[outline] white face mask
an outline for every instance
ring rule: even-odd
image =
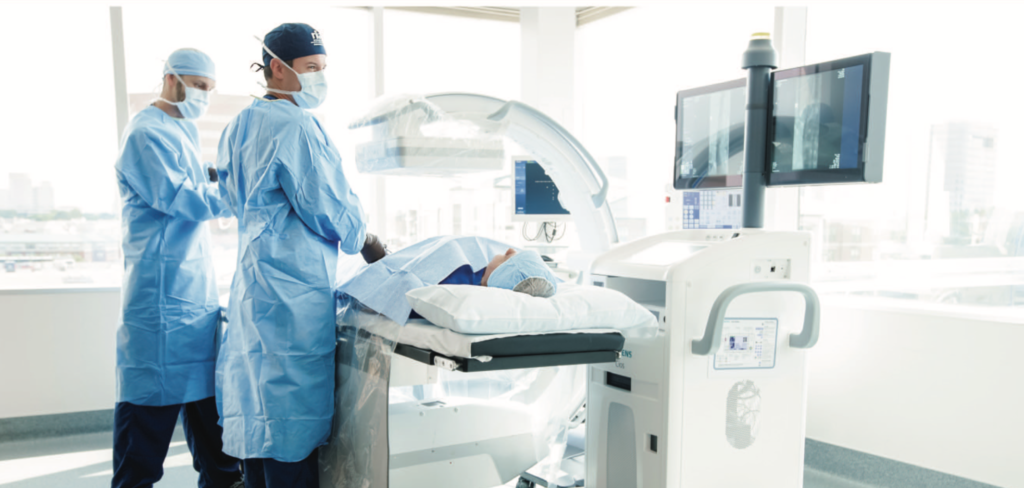
[[[314,109],[318,107],[325,101],[327,94],[327,83],[323,71],[308,72],[300,74],[291,67],[272,52],[260,41],[267,53],[282,62],[283,65],[296,74],[300,83],[301,91],[288,91],[275,89],[267,87],[266,90],[269,92],[279,93],[291,95],[298,107],[305,109]],[[269,65],[264,69],[270,69]]]
[[[185,89],[185,100],[178,102],[173,102],[160,97],[158,99],[176,107],[185,119],[194,120],[203,116],[207,111],[209,104],[209,92],[192,87],[186,86],[183,80],[173,69],[169,67],[171,71]]]

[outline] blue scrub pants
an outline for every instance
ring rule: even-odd
[[[240,461],[222,452],[221,428],[218,424],[218,416],[214,396],[196,402],[166,406],[140,406],[125,402],[117,403],[115,407],[113,464],[114,470],[111,488],[148,488],[162,478],[163,466],[178,416],[181,415],[187,442],[193,457],[193,467],[199,473],[198,488],[227,488],[241,480]]]
[[[245,488],[319,488],[319,478],[318,449],[314,449],[312,453],[304,460],[292,463],[278,461],[273,459],[261,458],[243,459],[245,478]]]

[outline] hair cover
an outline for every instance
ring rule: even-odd
[[[546,298],[553,296],[557,290],[557,279],[547,265],[535,251],[523,251],[517,253],[496,268],[490,275],[487,282],[487,286],[507,289],[528,294],[532,296]]]

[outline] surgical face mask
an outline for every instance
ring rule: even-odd
[[[318,107],[325,101],[327,94],[327,83],[323,71],[308,72],[300,74],[291,67],[272,52],[263,44],[264,48],[268,54],[282,62],[283,65],[296,74],[301,86],[301,91],[288,91],[275,89],[267,87],[267,92],[280,93],[290,95],[294,100],[297,106],[304,109],[314,109]],[[269,65],[265,69],[270,69]]]
[[[158,99],[177,107],[183,118],[193,120],[200,118],[206,113],[209,105],[209,92],[192,87],[186,86],[181,77],[172,69],[171,70],[185,90],[185,100],[178,102],[174,102],[161,98]]]

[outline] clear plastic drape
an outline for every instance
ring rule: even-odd
[[[431,486],[487,488],[507,483],[527,469],[542,463],[541,472],[552,478],[565,451],[570,420],[585,398],[585,366],[555,367],[475,373],[439,371],[436,382],[390,389],[389,382],[393,361],[407,360],[394,354],[403,327],[346,297],[339,301],[335,413],[330,444],[320,449],[321,487],[367,488],[409,486]]]
[[[500,171],[504,167],[506,156],[504,141],[505,123],[487,120],[487,114],[462,114],[457,118],[448,114],[421,95],[402,95],[378,100],[365,116],[351,124],[352,136],[357,141],[355,159],[360,173],[429,176],[447,176],[472,172]]]

